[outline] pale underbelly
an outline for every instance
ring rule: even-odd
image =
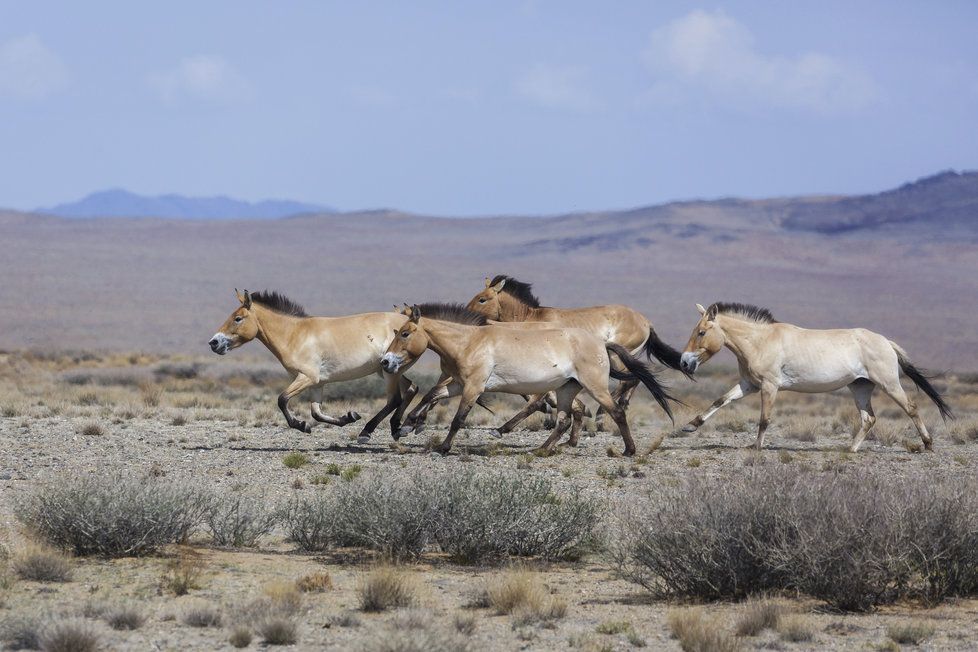
[[[533,394],[547,392],[558,388],[566,383],[569,379],[568,374],[558,373],[550,373],[535,375],[514,375],[492,373],[486,382],[485,391],[522,394]]]

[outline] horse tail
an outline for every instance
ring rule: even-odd
[[[916,386],[930,398],[939,410],[943,420],[954,419],[951,409],[942,396],[928,380],[941,376],[938,374],[932,374],[916,367],[912,364],[906,351],[894,342],[888,341],[897,355],[900,368],[906,376],[912,380]]]
[[[688,378],[695,380],[693,376],[688,372],[682,369],[680,364],[681,358],[681,353],[660,339],[654,329],[650,325],[648,337],[644,345],[644,350],[646,355],[650,360],[654,358],[669,368],[680,371]]]
[[[666,387],[660,383],[651,369],[639,359],[633,356],[622,346],[612,343],[605,343],[606,349],[619,357],[629,373],[619,372],[611,370],[610,375],[617,380],[640,380],[650,392],[654,398],[674,423],[674,417],[669,404],[669,400],[684,406],[684,404],[680,401],[666,392]]]

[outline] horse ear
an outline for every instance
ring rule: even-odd
[[[718,308],[716,304],[713,304],[709,309],[706,316],[708,321],[714,321],[718,313]]]
[[[696,306],[697,309],[701,315],[705,315],[706,314],[706,310],[701,304],[697,303]]]
[[[249,309],[252,307],[252,300],[249,290],[244,290],[242,304],[244,308]]]
[[[489,288],[491,285],[491,281],[490,277],[485,277],[485,288]]]
[[[501,292],[506,282],[505,278],[501,280],[492,288],[497,292]]]
[[[421,312],[418,306],[414,305],[411,309],[411,313],[410,318],[411,321],[417,323],[421,316]]]

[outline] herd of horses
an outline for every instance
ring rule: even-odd
[[[288,426],[309,433],[313,424],[295,416],[289,408],[290,400],[305,390],[380,373],[385,378],[387,403],[363,427],[357,440],[365,444],[380,422],[389,415],[393,439],[423,430],[429,410],[440,401],[460,395],[458,408],[438,452],[446,454],[470,411],[488,391],[523,395],[528,404],[492,434],[499,437],[535,411],[553,410],[556,422],[541,449],[549,453],[569,429],[568,444],[576,445],[587,410],[577,397],[582,390],[598,402],[597,423],[607,414],[615,423],[624,443],[624,456],[637,452],[627,419],[628,404],[639,383],[645,386],[672,421],[671,403],[679,403],[640,354],[692,379],[697,369],[725,346],[738,358],[740,382],[682,428],[693,432],[722,407],[749,394],[760,393],[761,405],[755,449],[761,448],[779,390],[818,393],[849,387],[860,415],[860,422],[849,449],[856,452],[876,421],[871,401],[877,387],[899,405],[912,421],[926,449],[932,449],[932,440],[914,402],[900,385],[900,370],[933,401],[945,420],[953,414],[926,374],[912,364],[904,349],[881,335],[865,329],[812,330],[776,321],[768,310],[741,303],[715,303],[707,308],[697,304],[700,316],[682,353],[660,340],[647,317],[624,305],[608,305],[567,309],[541,306],[529,284],[501,275],[485,281],[485,287],[466,304],[423,303],[388,311],[340,317],[310,317],[300,305],[278,292],[236,292],[240,304],[208,343],[220,355],[258,338],[295,378],[277,399]],[[406,412],[419,390],[405,374],[427,349],[439,356],[442,376],[411,412]],[[342,426],[361,419],[356,411],[333,417],[323,412],[321,401],[311,403],[310,414],[315,421]],[[613,392],[609,391],[609,378],[620,381]]]

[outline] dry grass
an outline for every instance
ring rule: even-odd
[[[39,545],[29,545],[15,554],[10,561],[10,568],[20,579],[41,582],[65,582],[70,581],[72,574],[72,565],[70,559],[61,552],[51,547]]]
[[[776,629],[779,633],[782,640],[795,643],[812,641],[815,636],[815,631],[814,626],[810,618],[801,614],[789,614],[781,617]]]
[[[54,622],[45,627],[38,638],[39,648],[42,652],[94,652],[101,647],[99,636],[91,623],[80,619],[67,619]]]
[[[297,469],[309,463],[309,457],[303,453],[297,451],[293,451],[285,455],[282,460],[283,464],[288,468],[293,469]]]
[[[935,632],[935,626],[927,621],[919,620],[909,620],[889,625],[886,630],[888,638],[897,643],[903,645],[919,645],[932,636]]]
[[[785,610],[782,603],[767,599],[751,599],[745,602],[735,624],[735,631],[738,636],[755,636],[768,629],[776,630]]]
[[[105,610],[102,617],[109,626],[115,630],[134,630],[138,629],[145,623],[146,617],[142,611],[135,607],[128,605],[119,605]]]
[[[163,589],[177,596],[185,595],[192,590],[200,588],[200,583],[205,571],[205,565],[200,554],[190,548],[181,548],[178,553],[177,557],[168,561],[161,579]]]
[[[237,648],[244,648],[249,646],[253,639],[252,633],[248,627],[242,626],[237,626],[232,631],[228,641],[231,646]]]
[[[369,612],[378,612],[393,608],[409,607],[415,603],[417,595],[417,588],[413,579],[408,574],[401,570],[390,566],[383,566],[373,569],[361,578],[357,589],[361,610]]]
[[[550,593],[536,574],[523,569],[513,569],[502,573],[488,582],[485,588],[484,598],[480,601],[493,609],[496,614],[511,614],[515,626],[554,621],[563,618],[567,611],[566,602]]]
[[[298,625],[296,621],[289,617],[281,615],[272,615],[262,619],[256,626],[256,630],[265,645],[291,645],[296,643],[298,639]]]
[[[197,602],[185,608],[181,616],[181,621],[188,626],[197,628],[220,627],[223,620],[223,615],[219,609],[209,604],[202,602]]]
[[[320,593],[330,591],[334,589],[334,585],[331,577],[328,572],[317,572],[300,577],[296,582],[296,586],[299,591],[303,593]]]
[[[667,621],[671,632],[674,638],[678,639],[680,646],[684,652],[734,652],[741,649],[739,641],[730,633],[726,630],[724,624],[714,617],[707,615],[702,608],[689,608],[668,612]]]

